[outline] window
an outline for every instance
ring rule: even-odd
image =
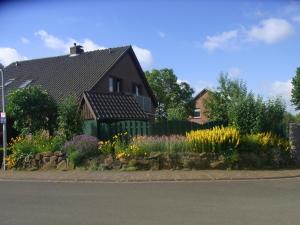
[[[196,109],[195,108],[193,117],[196,118],[200,118],[201,114],[201,110],[200,109]]]
[[[20,88],[24,88],[29,85],[32,81],[33,80],[26,80],[18,87]]]
[[[142,95],[141,94],[141,86],[136,84],[133,84],[132,90],[132,94],[138,96]]]
[[[4,86],[7,86],[12,83],[15,79],[13,78],[11,79],[9,79],[9,80],[5,82]]]
[[[115,83],[116,83],[115,87],[116,85],[116,92],[119,93],[121,92],[121,80],[120,79],[116,79]]]
[[[113,92],[114,91],[113,88],[113,78],[110,77],[109,80],[109,92]]]
[[[121,79],[114,78],[110,77],[109,80],[109,92],[115,92],[120,93],[122,90],[122,84]]]

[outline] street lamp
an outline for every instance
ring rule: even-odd
[[[3,119],[2,124],[3,122],[3,160],[2,164],[3,164],[2,168],[5,172],[6,168],[6,147],[7,143],[6,136],[6,125],[5,108],[5,101],[4,84],[4,76],[3,71],[4,67],[1,63],[0,66],[0,68],[2,84],[2,113],[1,117],[4,115],[4,119],[2,118],[0,119]]]

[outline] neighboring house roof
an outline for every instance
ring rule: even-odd
[[[4,69],[4,83],[9,83],[6,88],[6,92],[20,87],[21,85],[29,82],[31,85],[40,86],[45,89],[46,89],[49,94],[59,101],[63,99],[69,95],[73,95],[79,99],[84,91],[90,91],[104,75],[108,73],[113,66],[128,52],[130,53],[141,75],[143,81],[155,105],[156,101],[152,91],[147,82],[144,74],[130,45],[122,47],[112,48],[107,49],[85,52],[75,56],[65,55],[61,56],[37,59],[23,61],[12,63]]]
[[[93,119],[102,120],[129,120],[133,119],[140,120],[145,120],[149,119],[148,117],[140,107],[133,96],[129,95],[121,94],[103,94],[92,92],[84,92],[82,101],[84,101],[89,107],[92,113],[95,118]]]
[[[206,93],[206,92],[210,92],[210,90],[209,90],[205,88],[199,92],[194,98],[194,100],[198,99],[200,97]]]

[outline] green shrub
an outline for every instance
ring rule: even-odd
[[[32,135],[20,136],[16,138],[11,140],[9,144],[9,148],[11,152],[11,157],[15,160],[16,164],[17,167],[21,165],[25,158],[31,155],[38,153],[51,151],[52,152],[61,150],[64,142],[65,142],[65,138],[61,135],[51,136],[47,132],[43,131],[39,131]]]
[[[74,166],[78,166],[81,165],[82,161],[83,161],[84,157],[80,152],[76,151],[73,151],[68,154],[68,159],[69,157],[70,162],[74,164]]]
[[[78,103],[75,97],[71,96],[69,96],[60,103],[58,107],[58,123],[59,129],[63,131],[66,136],[68,140],[74,136],[74,135],[79,134],[82,132],[83,124],[83,120],[81,119],[80,110],[78,110]]]
[[[105,154],[103,155],[113,154],[115,153],[114,146],[113,142],[109,141],[100,141],[99,144],[99,149],[100,153]]]
[[[14,123],[13,127],[19,132],[23,134],[32,134],[40,130],[48,130],[51,134],[56,127],[57,110],[57,106],[55,101],[47,92],[36,86],[28,86],[28,87],[17,89],[13,91],[8,94],[7,109],[8,115],[14,119]]]
[[[87,135],[76,135],[78,136],[74,136],[71,140],[66,142],[63,147],[66,152],[69,152],[74,150],[87,157],[91,157],[98,154],[98,140],[96,137]]]
[[[260,133],[256,134],[251,134],[242,136],[238,150],[240,156],[240,160],[239,162],[242,166],[247,167],[261,168],[262,167],[285,167],[294,164],[294,157],[289,144],[288,140],[280,137],[271,133]]]
[[[100,141],[99,144],[99,152],[105,155],[110,154],[118,154],[122,152],[126,149],[128,148],[128,143],[129,145],[130,138],[127,132],[122,132],[124,133],[120,133],[113,136],[112,140],[104,141]]]
[[[98,147],[98,140],[96,137],[87,135],[76,135],[78,136],[74,136],[71,140],[66,142],[63,148],[64,151],[67,152],[69,158],[72,163],[76,166],[77,166],[81,165],[85,158],[86,159],[91,158],[96,156],[99,154]]]

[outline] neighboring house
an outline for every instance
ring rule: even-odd
[[[4,82],[6,93],[14,89],[21,88],[31,85],[40,86],[59,102],[68,96],[73,95],[79,100],[82,111],[82,116],[85,120],[85,132],[99,136],[99,123],[112,123],[122,121],[147,121],[153,118],[157,101],[148,83],[141,67],[131,46],[112,48],[87,52],[83,51],[82,46],[74,44],[70,49],[70,54],[61,56],[29,60],[13,63],[6,67],[4,71]]]
[[[208,98],[209,94],[209,90],[205,89],[202,90],[202,91],[195,96],[194,100],[195,104],[195,108],[194,109],[193,114],[189,119],[189,121],[194,122],[199,124],[203,124],[209,122],[209,119],[205,113],[206,111],[204,101]]]

